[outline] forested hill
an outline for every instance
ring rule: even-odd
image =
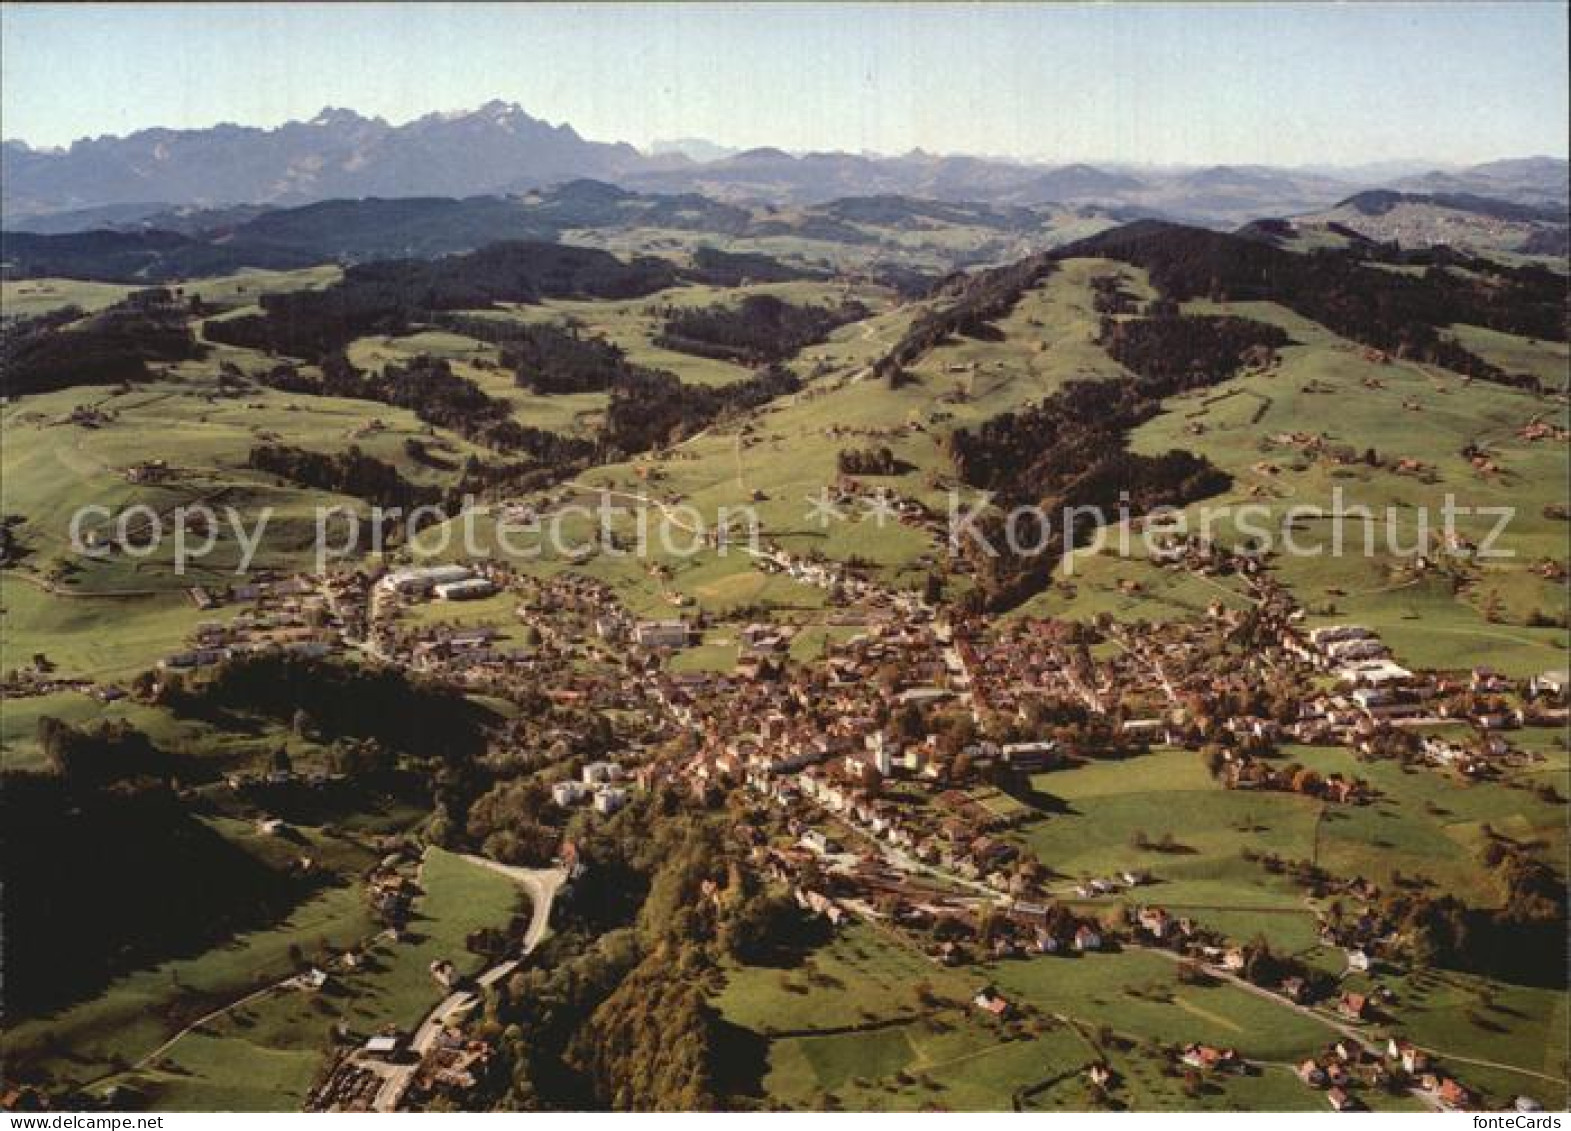
[[[608,299],[640,297],[675,284],[680,277],[670,260],[641,256],[625,261],[603,251],[535,241],[518,241],[490,245],[476,252],[433,260],[388,260],[350,267],[340,282],[320,291],[286,292],[261,296],[262,313],[207,323],[207,332],[214,340],[313,360],[369,333],[397,333],[437,312],[486,308],[497,302],[534,303],[548,297],[604,298]]]
[[[1144,268],[1155,285],[1171,300],[1275,301],[1345,337],[1398,356],[1440,365],[1479,379],[1532,388],[1540,384],[1534,376],[1507,372],[1464,349],[1445,329],[1460,323],[1541,340],[1567,340],[1567,277],[1537,265],[1516,267],[1444,250],[1404,254],[1391,249],[1328,250],[1303,255],[1254,239],[1156,221],[1140,221],[1084,239],[1057,251],[1055,257],[1106,257]],[[1385,270],[1368,257],[1377,254],[1426,269],[1417,274]]]
[[[932,201],[900,196],[855,197],[790,211],[725,203],[690,193],[636,193],[599,181],[581,179],[519,196],[429,197],[334,199],[293,208],[164,211],[77,231],[5,231],[3,257],[8,278],[58,276],[120,282],[154,282],[230,273],[247,268],[290,269],[332,261],[351,263],[393,258],[434,258],[509,240],[557,241],[582,232],[684,232],[723,243],[736,239],[798,239],[865,247],[886,246],[891,236],[944,225],[1003,236],[1028,234],[1042,229],[1050,214],[1033,209]],[[767,262],[751,265],[755,269],[779,270]]]

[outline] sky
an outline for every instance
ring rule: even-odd
[[[1568,124],[1567,7],[1564,3],[1504,0],[1492,3],[1140,4],[417,4],[2,4],[0,12],[0,135],[43,147],[153,126],[195,128],[226,121],[268,127],[336,105],[397,122],[501,99],[595,140],[632,142],[695,137],[739,147],[895,152],[914,148],[1062,161],[1095,160],[1158,164],[1352,164],[1410,158],[1456,164],[1532,154],[1566,155]]]

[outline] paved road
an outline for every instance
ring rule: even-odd
[[[489,988],[516,970],[522,957],[532,952],[547,935],[552,902],[567,879],[562,868],[532,869],[510,866],[476,855],[464,855],[465,860],[508,877],[525,889],[531,901],[531,920],[524,937],[520,958],[508,959],[489,968],[475,979],[480,987]],[[373,1103],[373,1110],[384,1112],[396,1111],[422,1059],[434,1046],[447,1020],[474,1007],[479,1001],[478,991],[465,989],[450,993],[427,1014],[415,1032],[410,1047],[415,1056],[414,1063],[382,1066],[375,1068],[383,1077],[383,1083]]]
[[[549,927],[549,918],[552,902],[566,881],[566,873],[562,868],[531,869],[507,865],[478,855],[465,855],[464,859],[513,879],[526,889],[531,901],[532,917],[523,942],[523,952],[526,956],[544,939]]]

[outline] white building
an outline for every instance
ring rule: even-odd
[[[690,629],[686,622],[680,619],[657,621],[639,621],[634,628],[634,639],[637,644],[646,648],[685,648],[690,641]]]
[[[1318,649],[1324,651],[1331,645],[1336,643],[1371,638],[1374,634],[1366,627],[1354,625],[1334,625],[1310,629],[1309,636],[1312,644]]]
[[[470,567],[454,564],[426,567],[413,567],[392,571],[378,582],[385,590],[406,595],[425,595],[436,587],[464,581],[472,578],[474,574]]]
[[[436,597],[445,601],[454,601],[480,599],[492,596],[498,591],[496,585],[488,579],[480,577],[471,577],[462,580],[437,584],[433,590]]]
[[[893,744],[889,742],[883,732],[876,730],[866,736],[864,743],[871,756],[871,765],[882,777],[888,777],[892,771]]]
[[[596,812],[606,815],[613,814],[626,804],[629,796],[627,790],[617,786],[606,785],[599,788],[596,792],[593,799],[593,807]]]
[[[556,783],[552,787],[552,796],[555,803],[563,808],[572,806],[580,802],[588,792],[587,786],[577,781],[568,780]]]
[[[622,768],[615,763],[603,761],[587,763],[582,769],[581,776],[583,784],[591,786],[614,781],[622,778]]]

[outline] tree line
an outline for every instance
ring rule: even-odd
[[[808,345],[821,341],[839,326],[868,317],[867,306],[850,299],[837,306],[792,304],[769,294],[747,295],[737,305],[721,304],[698,308],[676,307],[667,309],[663,326],[655,345],[699,356],[754,365],[782,361]]]
[[[1165,298],[1177,302],[1200,298],[1229,302],[1260,300],[1277,302],[1347,338],[1413,361],[1437,365],[1478,379],[1537,391],[1541,383],[1532,374],[1508,372],[1468,351],[1449,335],[1448,328],[1460,322],[1534,339],[1566,341],[1568,329],[1565,278],[1539,265],[1512,267],[1447,251],[1427,252],[1428,268],[1420,276],[1390,271],[1365,262],[1368,250],[1323,250],[1301,255],[1255,240],[1155,221],[1143,221],[1094,236],[1053,253],[1060,256],[1104,256],[1142,267]]]
[[[86,319],[79,308],[67,307],[36,318],[8,320],[0,328],[0,384],[6,396],[35,394],[84,385],[138,382],[152,378],[152,364],[172,364],[201,357],[206,351],[194,338],[186,322],[185,311],[169,290],[158,288],[136,293]]]
[[[212,341],[315,361],[365,335],[406,333],[414,324],[432,321],[440,311],[488,309],[500,302],[535,303],[550,297],[623,299],[643,296],[675,284],[679,278],[672,263],[650,256],[624,261],[604,251],[536,241],[511,241],[489,245],[474,252],[432,260],[384,260],[349,267],[340,281],[324,289],[265,294],[260,299],[262,313],[209,321],[204,329]]]

